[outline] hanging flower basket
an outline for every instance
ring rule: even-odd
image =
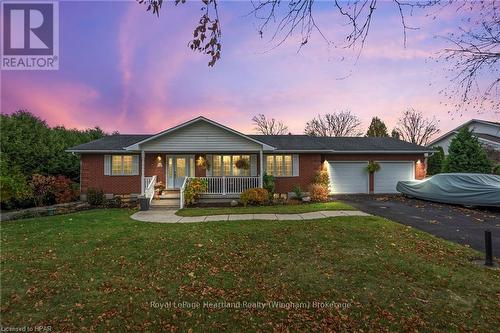
[[[250,169],[250,161],[249,163],[248,159],[240,158],[235,162],[235,166],[237,169],[241,169],[246,170]]]
[[[372,161],[371,160],[368,164],[368,166],[366,168],[367,172],[372,173],[376,172],[380,170],[380,164],[376,162]]]

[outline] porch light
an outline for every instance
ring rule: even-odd
[[[419,164],[421,163],[421,160],[419,158],[416,163]]]
[[[158,155],[156,159],[157,161],[156,167],[161,168],[163,167],[162,158],[162,157]]]

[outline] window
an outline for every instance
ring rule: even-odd
[[[275,176],[293,176],[293,162],[292,155],[266,155],[266,172]]]
[[[250,169],[238,169],[236,166],[236,162],[241,159],[247,160],[250,166],[250,155],[213,155],[212,160],[212,176],[216,177],[219,176],[250,176]]]
[[[133,165],[138,163],[138,156],[130,155],[112,155],[111,162],[111,175],[134,175],[138,174],[138,166]]]
[[[222,156],[218,155],[214,155],[213,157],[212,170],[212,175],[215,176],[221,176],[222,174],[222,165],[221,160]]]

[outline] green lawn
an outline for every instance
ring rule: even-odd
[[[303,213],[316,211],[341,210],[356,210],[353,207],[345,203],[337,201],[322,203],[315,203],[291,205],[256,206],[250,206],[244,207],[240,206],[234,207],[219,207],[197,208],[186,208],[179,210],[176,214],[180,216],[201,216],[210,215],[233,214],[246,214],[269,213],[284,214]]]
[[[23,326],[50,325],[53,331],[189,331],[271,331],[431,331],[474,331],[492,332],[498,329],[499,316],[500,272],[475,266],[468,261],[479,254],[471,249],[437,239],[429,235],[378,217],[343,217],[310,221],[246,221],[180,224],[142,223],[129,219],[130,210],[108,209],[42,218],[1,223],[1,326]],[[283,307],[250,308],[242,303],[267,301],[295,302]],[[203,306],[223,302],[240,302],[240,308],[213,308]],[[329,307],[312,308],[313,301],[328,302]],[[184,302],[182,306],[174,308],[173,303]],[[202,307],[189,309],[188,304]]]

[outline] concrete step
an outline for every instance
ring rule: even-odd
[[[156,199],[152,200],[150,206],[179,206],[180,204],[180,200],[177,198],[172,198],[168,199],[162,199],[158,200]]]
[[[165,210],[176,209],[176,210],[180,208],[179,205],[164,205],[160,206],[150,206],[150,210]]]
[[[170,191],[166,193],[159,196],[158,197],[159,200],[168,199],[179,199],[180,197],[180,193],[179,191],[173,192],[175,191]]]

